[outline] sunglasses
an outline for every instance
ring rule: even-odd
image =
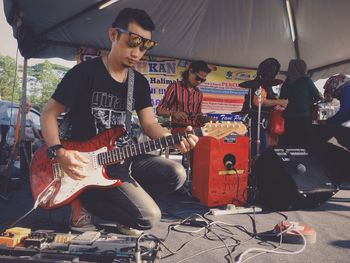
[[[195,80],[201,82],[201,83],[206,81],[207,80],[200,77],[197,75],[196,74]]]
[[[127,30],[120,28],[116,28],[117,31],[121,33],[125,33],[129,34],[128,45],[133,48],[135,47],[139,47],[142,49],[140,50],[146,51],[151,49],[158,44],[158,43],[152,40],[144,38],[141,36],[135,33],[130,32]]]

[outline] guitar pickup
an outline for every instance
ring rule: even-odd
[[[58,179],[63,178],[65,173],[63,171],[60,167],[58,163],[54,163],[52,166],[54,179]]]

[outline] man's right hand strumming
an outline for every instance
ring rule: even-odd
[[[85,177],[83,168],[89,163],[89,160],[80,154],[78,151],[62,149],[57,150],[57,155],[56,159],[60,166],[67,175],[76,180],[79,180],[84,178]]]

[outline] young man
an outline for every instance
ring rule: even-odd
[[[202,61],[195,61],[190,64],[188,69],[182,73],[182,80],[169,85],[163,98],[157,108],[157,115],[164,117],[171,117],[171,120],[174,125],[183,126],[189,125],[198,126],[203,126],[201,125],[210,120],[202,114],[202,103],[203,95],[197,86],[206,81],[206,77],[211,71],[206,63]]]
[[[87,140],[105,130],[114,126],[125,125],[128,78],[128,69],[133,67],[149,49],[157,44],[151,38],[151,32],[154,28],[154,24],[145,11],[137,9],[126,8],[119,13],[108,32],[111,43],[110,53],[106,56],[87,61],[76,66],[68,72],[61,82],[50,100],[43,110],[41,117],[42,133],[50,153],[54,155],[61,167],[67,175],[76,180],[85,177],[81,170],[86,164],[87,160],[77,151],[62,148],[57,123],[57,116],[67,110],[70,121],[70,140],[81,141]],[[185,179],[185,172],[181,165],[161,157],[147,154],[128,159],[122,164],[107,167],[109,177],[122,179],[123,184],[119,187],[104,189],[92,189],[86,190],[72,203],[71,230],[85,231],[94,229],[91,215],[88,211],[104,219],[116,222],[120,233],[139,235],[139,230],[150,229],[160,220],[161,213],[159,208],[150,196],[157,196],[174,191],[181,187]],[[156,122],[152,109],[149,83],[139,72],[134,71],[135,77],[134,83],[133,106],[138,115],[143,130],[150,138],[158,138],[170,135],[169,131],[163,128]],[[182,139],[181,144],[177,146],[180,151],[186,152],[193,148],[199,139],[192,134]],[[188,132],[193,128],[187,127]]]
[[[182,73],[182,80],[171,84],[167,88],[166,92],[160,103],[157,107],[157,115],[164,117],[168,117],[170,120],[172,128],[172,133],[175,134],[184,130],[187,125],[191,125],[196,127],[200,127],[211,119],[202,114],[202,106],[203,92],[197,87],[202,83],[206,81],[206,77],[212,71],[204,61],[194,61],[189,66],[187,70]],[[192,161],[191,152],[183,154],[182,163],[187,172],[187,178],[185,188],[189,188],[188,184],[190,179],[190,173],[189,173]]]

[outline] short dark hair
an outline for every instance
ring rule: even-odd
[[[122,9],[116,17],[113,23],[112,22],[112,27],[117,27],[122,28],[126,30],[130,22],[135,22],[139,25],[144,29],[149,31],[153,31],[155,29],[155,25],[150,17],[144,10],[132,8],[124,8],[126,9]]]
[[[207,64],[203,61],[199,60],[200,61],[195,61],[190,64],[189,69],[190,70],[191,70],[196,73],[200,71],[203,71],[207,73],[210,73],[211,71]]]
[[[280,69],[280,64],[277,59],[271,57],[266,59],[259,64],[257,71],[257,77],[262,79],[263,80],[270,80],[274,78],[278,73]]]
[[[200,61],[195,61],[191,63],[187,70],[182,73],[182,78],[185,80],[187,80],[189,76],[189,70],[190,70],[195,73],[198,73],[200,71],[206,72],[207,74],[211,72],[211,70],[208,66],[204,61],[198,60]]]

